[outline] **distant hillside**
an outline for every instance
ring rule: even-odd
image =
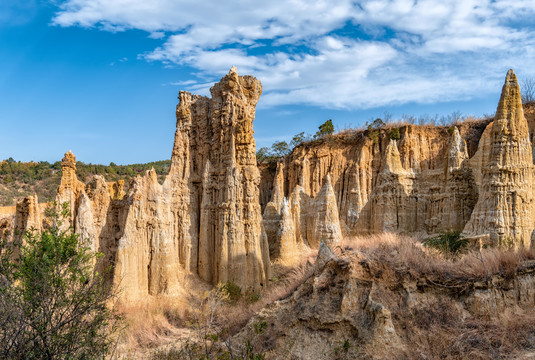
[[[27,195],[37,194],[40,202],[52,201],[55,197],[57,188],[60,182],[61,176],[61,162],[50,163],[46,162],[21,162],[10,158],[0,162],[0,206],[6,206],[15,205],[17,199],[21,198]],[[107,181],[116,181],[122,179],[128,180],[138,174],[142,174],[153,166],[158,175],[159,181],[163,181],[164,176],[168,173],[170,165],[170,160],[164,160],[143,164],[121,165],[117,165],[112,162],[108,165],[86,164],[82,162],[77,162],[77,174],[79,179],[84,182],[88,181],[91,176],[96,175],[103,175]],[[126,186],[128,186],[128,181],[126,181]]]

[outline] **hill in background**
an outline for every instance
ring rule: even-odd
[[[45,161],[37,162],[21,162],[10,158],[0,162],[0,206],[8,206],[15,205],[17,199],[30,195],[37,194],[40,202],[46,202],[54,200],[61,178],[62,173],[61,168],[61,162],[50,163]],[[164,160],[143,164],[117,165],[112,162],[108,165],[88,164],[78,161],[77,164],[77,176],[82,182],[87,182],[92,175],[103,175],[107,181],[127,180],[139,174],[142,174],[153,167],[158,175],[159,182],[163,181],[164,176],[168,173],[170,165],[170,160]],[[128,186],[128,181],[125,181],[125,186]]]

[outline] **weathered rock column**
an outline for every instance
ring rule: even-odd
[[[192,218],[199,219],[199,229],[192,230],[192,234],[199,234],[198,249],[198,274],[205,280],[213,283],[233,281],[245,290],[256,290],[267,282],[266,276],[269,266],[269,255],[265,254],[261,226],[261,212],[259,198],[259,188],[260,176],[256,161],[256,147],[253,135],[253,122],[255,115],[255,108],[262,91],[261,83],[253,76],[239,76],[234,67],[230,72],[211,88],[212,98],[192,97],[188,94],[181,94],[181,98],[188,98],[188,106],[180,103],[177,109],[177,123],[191,122],[188,139],[178,138],[183,145],[189,144],[189,155],[183,156],[184,160],[174,160],[175,168],[189,160],[189,188],[191,192],[191,199],[199,199],[200,206],[194,207]],[[173,156],[188,153],[187,149],[178,149],[176,139]]]
[[[533,212],[532,176],[534,167],[528,125],[523,113],[519,85],[513,70],[509,70],[507,74],[491,131],[490,136],[490,150],[483,154],[481,183],[478,200],[470,219],[463,232],[467,236],[476,236],[488,234],[493,244],[508,246],[529,246],[534,225]]]
[[[64,156],[61,163],[62,171],[62,175],[60,185],[58,189],[56,198],[57,206],[61,209],[63,203],[67,203],[69,211],[70,211],[69,224],[63,224],[66,226],[73,226],[78,206],[78,199],[80,195],[84,190],[84,184],[76,178],[76,156],[69,150]]]

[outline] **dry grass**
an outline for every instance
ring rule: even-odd
[[[316,256],[317,251],[309,251],[295,266],[281,265],[276,265],[273,270],[273,276],[268,287],[259,294],[244,294],[241,299],[234,303],[225,301],[225,297],[218,293],[217,288],[211,290],[197,281],[189,279],[187,288],[196,289],[178,296],[162,296],[148,297],[146,301],[133,303],[123,303],[118,305],[118,309],[125,317],[127,324],[126,328],[122,336],[119,351],[126,356],[139,357],[156,349],[166,349],[164,353],[179,347],[187,341],[201,341],[206,334],[219,334],[225,337],[232,335],[242,329],[253,315],[262,308],[273,302],[287,297],[311,275],[313,268],[310,263]]]
[[[391,311],[395,328],[407,346],[403,352],[395,356],[399,359],[425,358],[430,359],[494,359],[517,358],[527,353],[535,353],[535,314],[531,308],[523,309],[519,306],[509,308],[503,313],[494,313],[483,316],[468,315],[454,299],[444,295],[430,293],[420,298],[418,302],[408,307],[401,296],[390,288],[387,282],[379,280],[391,276],[390,271],[402,276],[424,277],[445,283],[451,284],[482,280],[495,275],[506,277],[512,277],[521,269],[525,261],[535,259],[535,253],[531,250],[524,249],[516,250],[484,249],[480,252],[467,252],[455,258],[447,257],[435,250],[424,247],[418,239],[392,234],[382,234],[349,239],[338,249],[338,253],[354,252],[366,261],[370,270],[377,278],[374,297]],[[373,358],[373,351],[369,349],[364,350]]]
[[[410,345],[405,350],[404,354],[399,354],[398,358],[412,359],[417,358],[440,359],[503,359],[516,358],[523,353],[535,350],[535,314],[531,311],[516,310],[516,312],[510,311],[490,317],[470,317],[464,320],[460,311],[452,303],[438,300],[425,304],[421,304],[410,309],[398,308],[392,313],[396,327],[404,330],[400,333],[405,339],[405,343]]]
[[[483,280],[494,275],[514,276],[525,260],[535,259],[535,255],[532,250],[502,251],[495,249],[485,249],[480,252],[468,252],[455,258],[448,257],[435,250],[424,247],[419,239],[386,233],[385,234],[348,238],[338,248],[332,249],[339,255],[354,253],[368,263],[370,271],[376,275],[378,282],[377,299],[391,310],[394,323],[407,344],[413,344],[400,358],[422,358],[467,359],[500,358],[505,354],[512,354],[519,349],[528,349],[535,339],[535,315],[531,313],[508,313],[493,317],[466,319],[460,310],[450,301],[420,304],[408,310],[380,280],[381,277],[393,279],[390,275],[394,273],[400,276],[425,277],[433,281],[450,283]],[[216,289],[210,291],[206,289],[180,297],[153,297],[143,304],[122,305],[121,309],[128,321],[128,327],[123,339],[123,347],[134,353],[142,353],[150,349],[167,349],[160,354],[170,354],[188,341],[200,344],[206,343],[206,337],[216,333],[220,336],[216,346],[225,347],[224,342],[243,328],[256,312],[273,302],[288,297],[312,275],[314,268],[311,264],[317,252],[310,252],[295,266],[275,265],[269,287],[259,294],[245,294],[236,302],[227,302]]]
[[[189,305],[184,297],[180,297],[159,296],[157,297],[149,297],[146,301],[133,304],[118,304],[118,311],[124,315],[127,323],[126,328],[121,339],[121,346],[130,351],[138,349],[151,348],[157,347],[168,344],[184,334],[185,319],[187,319]]]
[[[292,294],[297,288],[312,275],[313,269],[311,265],[318,252],[313,250],[304,254],[298,263],[292,266],[276,264],[273,268],[273,276],[270,282],[270,286],[261,293],[258,301],[250,302],[247,294],[241,301],[233,305],[227,304],[221,308],[218,315],[225,323],[229,334],[233,334],[243,328],[252,316],[266,305],[285,298]]]
[[[513,276],[526,260],[535,260],[535,253],[532,249],[502,250],[494,248],[484,249],[480,251],[469,251],[453,258],[445,255],[436,250],[424,247],[419,239],[411,237],[388,233],[383,234],[373,235],[345,239],[343,246],[347,249],[351,249],[360,252],[369,262],[372,270],[381,271],[387,268],[401,275],[411,275],[415,277],[425,276],[444,281],[484,280],[494,275]]]

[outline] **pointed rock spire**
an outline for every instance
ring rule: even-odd
[[[532,176],[533,168],[531,144],[529,138],[528,124],[523,114],[519,85],[513,70],[509,70],[507,74],[493,124],[490,133],[490,149],[482,160],[482,173],[479,197],[470,219],[463,232],[467,236],[476,236],[488,234],[492,242],[498,245],[529,246],[534,225],[533,212]]]
[[[276,174],[274,180],[274,184],[271,201],[275,206],[278,212],[280,213],[281,208],[284,195],[284,162],[278,162],[277,167]]]
[[[283,262],[287,263],[293,259],[297,259],[299,256],[296,240],[296,235],[295,226],[292,215],[291,216],[289,203],[287,199],[283,198],[281,209],[281,214],[282,218],[279,232],[280,236],[279,253],[279,259]]]
[[[307,221],[307,239],[311,247],[318,248],[322,240],[328,245],[340,242],[342,238],[336,195],[332,186],[329,174],[327,174],[324,185],[314,199],[311,211],[309,215],[309,221]]]
[[[450,173],[454,170],[459,169],[464,161],[468,159],[468,155],[466,143],[462,138],[457,127],[454,127],[451,140],[450,145],[448,152],[448,157],[447,161],[448,173]]]
[[[529,142],[529,131],[527,122],[524,116],[519,85],[514,71],[510,69],[507,74],[496,113],[493,129],[493,139],[502,142],[507,140],[506,136],[515,141]],[[501,150],[496,149],[498,153]]]

